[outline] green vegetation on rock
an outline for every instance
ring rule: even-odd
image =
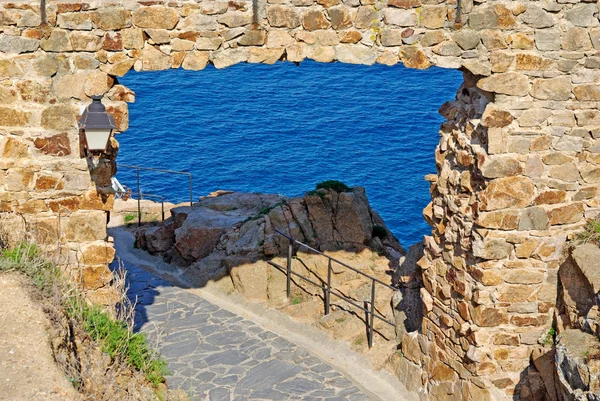
[[[350,192],[351,190],[352,189],[345,184],[344,183],[337,180],[328,180],[316,184],[316,190],[323,189],[330,189],[334,191],[339,193],[344,192]]]

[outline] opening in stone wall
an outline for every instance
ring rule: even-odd
[[[194,174],[194,198],[220,189],[244,192],[259,192],[296,196],[313,189],[317,182],[335,178],[349,185],[364,186],[371,204],[381,215],[390,229],[406,249],[431,231],[422,217],[422,209],[430,202],[429,185],[422,176],[435,172],[434,150],[439,140],[438,131],[443,119],[436,111],[444,102],[453,99],[462,79],[460,71],[432,68],[424,71],[378,65],[325,64],[307,61],[297,66],[291,63],[268,65],[239,64],[221,71],[211,66],[200,72],[180,70],[141,73],[131,72],[118,81],[136,92],[136,102],[129,105],[130,125],[128,130],[117,137],[120,144],[118,163],[186,171]],[[142,173],[142,192],[164,195],[170,200],[180,202],[190,199],[187,183],[182,177]],[[120,169],[117,177],[122,183],[135,189],[134,170]]]

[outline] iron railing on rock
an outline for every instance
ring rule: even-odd
[[[383,315],[375,310],[376,283],[394,291],[400,290],[388,284],[324,253],[306,244],[299,241],[280,231],[274,230],[280,235],[284,237],[288,240],[287,266],[284,267],[270,260],[268,263],[282,272],[286,275],[286,292],[288,299],[291,295],[291,290],[292,276],[296,276],[313,285],[320,288],[324,293],[325,309],[325,315],[330,314],[331,300],[331,294],[339,298],[366,313],[365,323],[367,332],[368,342],[369,349],[373,346],[374,326],[374,317],[394,327],[396,326],[395,322],[390,321]],[[332,288],[332,263],[338,264],[371,280],[371,285],[370,300],[365,300],[363,306],[357,304],[354,300],[347,297],[339,291]],[[292,270],[292,261],[294,250],[294,244],[298,245],[298,249],[304,248],[316,254],[324,256],[328,259],[328,263],[327,280],[325,284],[320,284]]]
[[[143,196],[150,197],[161,198],[162,202],[162,206],[163,220],[164,222],[164,197],[156,195],[144,194],[141,192],[140,177],[140,170],[148,171],[152,171],[162,173],[175,174],[180,175],[184,175],[188,176],[189,182],[189,195],[190,207],[193,207],[193,181],[192,174],[187,172],[178,171],[145,167],[140,166],[128,165],[118,163],[116,166],[131,169],[136,169],[136,176],[138,211],[138,226],[142,225],[141,224],[141,200]]]

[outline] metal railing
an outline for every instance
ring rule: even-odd
[[[189,180],[189,185],[190,207],[193,207],[193,181],[192,174],[187,172],[178,171],[145,167],[140,166],[128,165],[118,163],[117,166],[122,168],[135,169],[136,171],[137,198],[138,206],[138,226],[142,225],[141,224],[141,202],[142,196],[151,197],[158,197],[162,198],[163,218],[164,222],[164,198],[157,195],[145,194],[141,193],[140,178],[140,170],[148,171],[152,171],[162,173],[175,174],[180,175],[184,175],[188,176]]]
[[[292,275],[298,277],[311,284],[319,288],[324,291],[325,311],[325,315],[330,314],[331,302],[331,294],[339,298],[366,313],[365,323],[367,332],[368,342],[369,349],[373,346],[374,326],[374,319],[376,318],[394,327],[396,323],[389,320],[383,315],[375,310],[376,283],[394,291],[400,290],[386,283],[328,255],[277,230],[274,231],[280,235],[288,239],[287,267],[283,267],[272,261],[267,262],[271,265],[286,274],[286,292],[288,299],[291,295],[291,289]],[[347,297],[339,291],[332,288],[332,263],[336,263],[362,276],[371,280],[371,284],[370,301],[364,301],[364,306],[358,304],[353,300]],[[294,244],[298,244],[298,250],[303,247],[316,254],[326,257],[328,261],[327,279],[326,284],[320,284],[292,270],[292,261],[294,249]]]
[[[140,199],[148,198],[153,199],[159,199],[161,202],[161,210],[162,220],[164,223],[165,217],[165,197],[159,195],[142,193],[140,194],[139,195]]]
[[[457,0],[456,14],[456,18],[455,22],[458,24],[462,23],[461,18],[462,20],[462,4],[461,0]]]

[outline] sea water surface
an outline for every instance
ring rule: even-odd
[[[202,71],[173,70],[156,72],[129,73],[118,81],[136,92],[136,102],[129,105],[130,128],[117,136],[120,146],[118,163],[192,172],[194,181],[194,199],[219,189],[252,192],[275,193],[292,196],[314,189],[316,183],[336,178],[348,185],[364,186],[373,208],[379,212],[390,229],[406,248],[431,231],[422,216],[422,209],[430,202],[429,185],[422,177],[435,171],[434,151],[439,139],[438,131],[443,119],[436,111],[445,102],[453,99],[462,79],[460,72],[435,68],[423,71],[379,65],[369,66],[330,63],[324,64],[307,61],[300,64],[280,63],[273,65],[239,64],[220,71],[211,66]],[[161,195],[173,202],[189,200],[188,180],[183,176],[144,172],[140,175],[142,192]],[[121,183],[135,190],[135,171],[120,168],[117,176]]]

